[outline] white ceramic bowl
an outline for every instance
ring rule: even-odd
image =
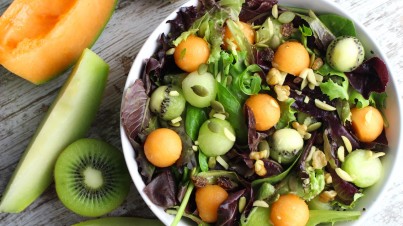
[[[382,58],[388,67],[390,77],[390,81],[386,90],[388,96],[387,103],[386,116],[389,121],[390,127],[386,129],[386,133],[389,143],[390,150],[383,159],[384,170],[382,180],[372,187],[365,191],[365,196],[360,199],[356,208],[358,210],[366,209],[358,221],[336,224],[339,225],[351,225],[351,223],[360,225],[369,217],[374,214],[379,207],[382,206],[381,199],[382,196],[391,182],[392,174],[396,172],[398,167],[397,161],[400,159],[398,150],[402,147],[401,141],[403,137],[401,129],[402,119],[402,105],[397,85],[397,79],[392,75],[385,55],[361,24],[356,21],[352,16],[347,14],[342,8],[330,1],[322,0],[311,1],[309,0],[280,0],[280,5],[285,5],[304,8],[311,9],[318,13],[335,13],[350,19],[355,23],[358,36],[367,50],[367,56],[373,55]],[[138,171],[138,166],[134,157],[134,151],[126,135],[122,126],[120,127],[122,146],[126,161],[130,174],[139,193],[152,211],[165,225],[170,225],[174,217],[164,212],[163,208],[154,205],[143,191],[145,185]],[[157,40],[161,33],[167,33],[170,25],[165,22],[176,17],[176,9],[155,29],[139,52],[133,64],[128,76],[125,87],[126,90],[140,75],[143,62],[153,54],[157,47]],[[180,7],[193,5],[197,4],[197,0],[191,0]],[[187,221],[182,220],[179,225],[188,225]]]

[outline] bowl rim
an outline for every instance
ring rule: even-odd
[[[397,88],[398,81],[395,75],[394,77],[393,69],[388,59],[378,43],[373,37],[370,30],[364,26],[356,19],[352,13],[344,9],[338,4],[332,1],[320,0],[313,3],[308,1],[313,7],[309,8],[317,8],[312,4],[318,4],[327,8],[325,11],[331,12],[338,11],[336,13],[349,19],[353,22],[360,36],[364,35],[365,38],[376,52],[373,55],[379,56],[385,63],[389,73],[389,81],[387,89],[394,91],[394,97],[397,104],[396,106],[399,113],[398,124],[401,125],[403,116],[401,94],[402,91]],[[134,150],[128,139],[122,124],[122,120],[120,118],[120,128],[121,142],[126,164],[134,184],[138,192],[146,204],[151,210],[165,225],[169,225],[175,217],[166,213],[163,208],[153,204],[146,194],[143,191],[145,184],[138,170],[138,166],[134,154]],[[169,26],[166,22],[176,17],[176,13],[183,7],[191,6],[197,4],[199,0],[189,0],[178,7],[165,18],[153,31],[142,46],[133,62],[132,66],[129,72],[124,88],[124,93],[127,89],[140,75],[143,69],[144,60],[150,57],[149,52],[153,53],[157,46],[156,42],[161,34],[168,32]],[[363,223],[376,211],[381,208],[379,204],[380,200],[392,185],[393,180],[397,175],[397,168],[403,168],[397,163],[402,161],[403,155],[398,151],[401,150],[403,135],[399,125],[398,131],[396,149],[393,160],[389,160],[391,165],[387,175],[383,175],[383,186],[379,184],[378,191],[374,200],[358,220],[353,221],[353,225]],[[279,0],[280,4],[292,2],[291,6],[308,2],[297,0]],[[188,225],[182,219],[179,225]],[[124,102],[124,94],[121,101]],[[316,13],[318,10],[314,10]],[[339,224],[343,225],[344,223]]]

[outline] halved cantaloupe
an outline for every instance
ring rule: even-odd
[[[13,73],[35,84],[41,84],[57,76],[74,64],[82,53],[84,49],[90,46],[95,42],[114,11],[117,0],[101,0],[97,1],[81,0],[14,0],[13,2],[0,18],[0,64]]]

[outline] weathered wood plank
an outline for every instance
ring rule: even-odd
[[[149,0],[121,0],[116,11],[104,32],[93,48],[96,52],[110,64],[111,70],[104,98],[96,119],[87,136],[100,138],[120,148],[119,121],[120,100],[128,71],[134,58],[142,45],[152,31],[168,14],[185,1]],[[42,86],[35,86],[7,72],[4,68],[0,68],[0,192],[3,191],[24,150],[48,107],[58,92],[66,77],[67,73]],[[391,0],[333,0],[347,10],[365,26],[374,36],[386,54],[398,78],[399,84],[403,89],[403,78],[400,74],[403,69],[403,43],[401,39],[403,32],[403,1]],[[53,184],[42,196],[23,212],[19,214],[10,214],[0,213],[0,225],[69,225],[86,219],[75,214],[66,209],[57,198]],[[403,225],[401,214],[403,207],[403,196],[400,195],[403,190],[403,177],[393,183],[393,187],[389,189],[384,198],[385,204],[367,225]],[[130,194],[125,204],[110,214],[112,216],[136,216],[153,217],[152,213],[141,199],[133,185]],[[1,0],[0,5],[0,13],[4,11],[12,0]]]

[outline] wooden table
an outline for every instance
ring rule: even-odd
[[[156,26],[172,11],[186,1],[150,0],[120,0],[115,13],[103,33],[92,49],[109,63],[111,70],[105,95],[100,109],[89,133],[89,137],[100,138],[120,148],[119,121],[119,114],[122,92],[128,72],[137,53],[148,36]],[[67,73],[41,86],[35,86],[7,72],[4,68],[0,68],[0,193],[3,191],[24,150],[42,118],[66,78]],[[403,41],[403,1],[399,0],[334,0],[360,21],[374,36],[384,50],[387,56],[401,88],[403,88]],[[53,185],[48,188],[46,192],[23,212],[18,214],[10,214],[0,213],[0,225],[69,225],[86,219],[75,214],[66,209],[58,199]],[[395,179],[384,198],[381,209],[367,225],[403,225],[403,177]],[[112,216],[133,216],[154,217],[137,193],[133,185],[126,203],[108,215]],[[6,9],[12,0],[1,0],[0,5],[0,13]]]

